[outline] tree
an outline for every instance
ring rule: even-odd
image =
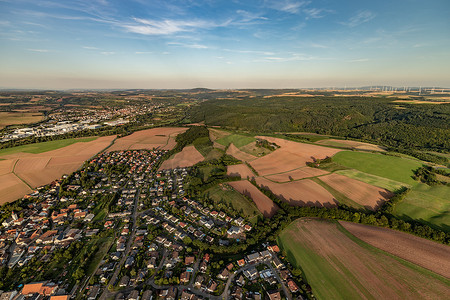
[[[184,244],[189,245],[192,243],[192,239],[188,236],[185,236],[183,239]]]

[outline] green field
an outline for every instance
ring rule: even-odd
[[[202,137],[195,140],[194,140],[193,144],[198,151],[205,157],[206,157],[211,150],[213,150],[212,144],[209,138],[210,137]]]
[[[227,147],[230,143],[232,143],[237,147],[239,148],[244,146],[256,140],[254,137],[252,137],[236,134],[232,134],[216,140],[216,142],[223,145]]]
[[[0,149],[0,156],[9,155],[21,152],[31,153],[36,154],[45,152],[58,149],[64,147],[65,147],[78,142],[89,142],[94,140],[99,137],[85,137],[83,138],[78,138],[58,140],[31,144],[14,147],[10,148]]]
[[[214,200],[214,207],[219,210],[223,209],[225,212],[227,207],[231,206],[234,211],[238,212],[242,211],[243,215],[247,218],[254,224],[257,222],[258,216],[262,216],[262,215],[257,208],[253,202],[254,201],[249,200],[239,193],[231,188],[225,190],[217,185],[205,191],[205,195],[208,195],[210,199]]]
[[[403,201],[397,204],[394,210],[394,215],[408,219],[410,218],[423,221],[440,227],[447,230],[450,230],[450,187],[446,186],[431,186],[431,187],[421,183],[413,188],[412,189]]]
[[[362,181],[366,183],[386,189],[393,192],[400,189],[403,185],[409,187],[407,184],[389,179],[374,175],[362,172],[354,169],[348,170],[341,170],[334,172],[339,174],[358,180]]]
[[[422,166],[422,162],[415,160],[379,154],[350,151],[342,151],[333,156],[333,161],[337,162],[338,164],[361,171],[365,173],[371,174],[386,178],[413,186],[419,183],[412,178],[413,170],[414,170]]]
[[[393,295],[399,299],[422,299],[424,294],[428,295],[430,299],[446,299],[444,295],[450,281],[432,272],[382,251],[356,238],[335,221],[316,219],[298,219],[286,227],[277,238],[278,244],[294,267],[301,269],[305,277],[312,288],[314,296],[318,299],[386,299]]]

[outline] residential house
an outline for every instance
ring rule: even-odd
[[[293,293],[297,292],[299,289],[296,283],[291,279],[287,281],[287,285],[290,291]]]
[[[228,279],[229,275],[230,277],[230,271],[229,273],[228,269],[224,268],[226,269],[223,269],[221,273],[217,275],[217,278],[224,280]]]
[[[207,286],[207,290],[209,293],[213,293],[217,288],[218,284],[214,281],[211,281],[209,285]]]
[[[270,300],[281,300],[281,296],[279,291],[268,291],[267,293]]]
[[[186,271],[180,274],[180,283],[185,284],[189,282],[190,278],[190,273]]]

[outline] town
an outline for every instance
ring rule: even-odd
[[[11,210],[2,212],[3,219],[0,230],[0,258],[2,283],[0,299],[140,299],[286,299],[301,298],[298,285],[293,279],[278,246],[263,242],[245,253],[225,255],[210,252],[203,245],[213,245],[228,247],[244,242],[254,231],[252,224],[237,212],[232,215],[203,204],[186,196],[185,190],[189,182],[189,168],[159,170],[161,163],[166,157],[167,152],[159,150],[129,150],[102,153],[89,160],[77,171],[38,189],[33,193],[5,208]]]
[[[142,105],[127,105],[123,107],[94,108],[84,107],[67,107],[56,109],[43,121],[33,126],[25,127],[13,128],[9,130],[0,138],[0,142],[4,142],[32,137],[55,136],[85,130],[93,130],[105,127],[111,127],[123,125],[130,122],[130,116],[133,120],[136,116],[157,113],[167,112],[171,109],[163,105],[157,104],[146,103]]]

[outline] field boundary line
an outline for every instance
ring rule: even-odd
[[[15,173],[15,169],[16,165],[20,159],[17,159],[13,167],[13,169],[11,173],[13,174],[20,180],[24,183],[32,190],[34,189],[23,179],[17,174]]]

